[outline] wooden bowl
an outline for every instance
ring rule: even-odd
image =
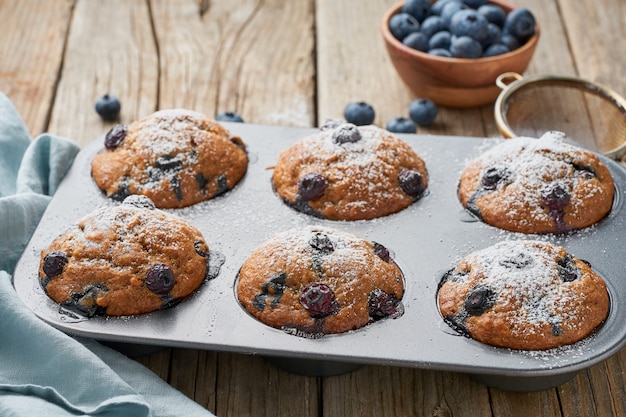
[[[381,28],[387,51],[394,66],[400,77],[417,97],[430,99],[438,105],[445,107],[464,108],[481,106],[494,103],[501,90],[495,83],[498,76],[503,73],[510,72],[523,73],[528,66],[536,48],[540,36],[538,24],[535,33],[522,47],[508,53],[492,57],[472,59],[433,56],[406,46],[392,35],[389,28],[389,21],[392,16],[399,13],[404,1],[390,8],[383,16]],[[508,14],[515,6],[499,0],[491,0],[490,3],[501,6]]]

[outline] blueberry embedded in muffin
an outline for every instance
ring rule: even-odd
[[[97,185],[110,198],[121,201],[133,193],[148,196],[158,208],[175,208],[184,207],[216,197],[233,188],[243,177],[247,169],[248,161],[245,144],[240,138],[232,136],[221,124],[193,111],[176,109],[159,111],[128,125],[116,125],[104,136],[105,149],[94,157],[92,163],[92,176]]]
[[[318,133],[302,139],[281,153],[274,167],[272,182],[275,192],[286,204],[299,211],[313,216],[333,220],[367,220],[395,213],[409,206],[423,196],[428,186],[428,175],[425,163],[408,144],[389,132],[371,125],[359,126],[336,120],[331,120],[319,129]]]
[[[607,317],[609,306],[609,298],[606,285],[600,276],[594,272],[589,263],[569,254],[565,248],[541,241],[504,241],[468,255],[443,276],[438,289],[437,300],[442,317],[453,328],[466,336],[487,344],[507,348],[529,350],[544,350],[574,343],[590,335]]]
[[[367,241],[350,234],[323,227],[308,227],[299,229],[293,229],[274,235],[252,252],[240,268],[236,284],[238,301],[252,316],[269,326],[303,337],[314,338],[333,333],[341,333],[360,328],[370,323],[386,318],[396,318],[403,314],[402,298],[404,291],[404,279],[402,273],[393,260],[389,250],[379,243]]]

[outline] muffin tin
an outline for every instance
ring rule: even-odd
[[[618,351],[626,342],[625,309],[626,286],[625,273],[626,246],[621,241],[626,234],[624,199],[626,171],[614,161],[601,157],[612,173],[616,184],[616,200],[609,216],[590,228],[568,235],[524,235],[503,231],[475,220],[463,210],[456,196],[458,178],[467,161],[492,146],[497,139],[410,135],[401,135],[426,162],[430,179],[427,194],[410,207],[398,213],[374,220],[349,222],[318,219],[288,208],[274,193],[271,184],[272,167],[281,151],[302,137],[314,133],[317,129],[223,123],[232,133],[240,136],[248,146],[250,164],[246,176],[233,190],[215,199],[186,208],[167,210],[189,220],[201,230],[211,249],[220,252],[226,259],[217,278],[207,282],[195,293],[177,307],[140,316],[82,318],[61,309],[44,294],[37,277],[41,250],[80,218],[99,207],[120,204],[105,198],[90,177],[91,158],[104,147],[101,137],[81,151],[50,203],[15,270],[14,283],[19,296],[44,321],[69,334],[120,344],[182,347],[263,355],[275,363],[292,371],[312,375],[324,375],[351,370],[363,364],[388,365],[468,373],[488,385],[507,390],[530,391],[557,386],[575,376],[578,372],[606,359]],[[571,346],[540,352],[517,351],[492,347],[459,335],[444,323],[437,309],[436,292],[441,275],[467,254],[506,239],[540,239],[564,246],[573,254],[590,262],[607,283],[611,298],[610,315],[595,334]],[[306,225],[321,225],[346,231],[384,245],[391,250],[406,279],[405,312],[401,318],[383,320],[351,332],[314,339],[296,337],[258,322],[239,305],[234,292],[237,271],[250,252],[276,232]]]

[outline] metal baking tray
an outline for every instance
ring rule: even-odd
[[[266,356],[281,367],[306,374],[325,374],[347,370],[365,364],[398,366],[468,373],[488,385],[507,390],[530,391],[557,386],[575,376],[578,372],[606,359],[618,351],[626,342],[626,313],[625,246],[623,240],[626,233],[624,198],[626,171],[613,161],[603,157],[614,177],[617,191],[614,206],[609,216],[594,226],[567,236],[518,234],[503,231],[477,221],[465,214],[456,196],[458,178],[467,161],[483,152],[499,139],[413,135],[401,135],[426,162],[430,179],[428,192],[422,199],[401,212],[376,220],[348,222],[318,219],[295,211],[281,202],[271,188],[272,167],[281,151],[302,137],[313,133],[317,129],[225,123],[232,133],[241,136],[248,146],[251,163],[244,178],[233,190],[215,199],[186,208],[167,210],[189,220],[201,230],[211,248],[223,254],[226,260],[218,277],[208,282],[186,300],[173,308],[139,316],[83,319],[64,312],[44,294],[37,280],[40,251],[78,219],[102,206],[120,204],[105,198],[90,177],[91,158],[104,147],[101,137],[81,151],[53,198],[15,270],[14,283],[19,296],[42,320],[67,333],[114,343],[195,348]],[[469,253],[505,239],[543,239],[564,246],[573,254],[590,262],[607,282],[611,299],[610,313],[605,323],[593,336],[571,346],[540,352],[517,351],[492,347],[456,334],[443,321],[436,306],[437,285],[442,274]],[[350,232],[361,237],[379,242],[391,249],[406,278],[405,313],[401,318],[383,320],[351,332],[314,339],[297,337],[263,325],[242,309],[235,297],[234,286],[238,269],[251,251],[276,232],[306,225],[322,225]]]

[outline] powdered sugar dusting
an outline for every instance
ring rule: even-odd
[[[143,119],[135,124],[139,127],[135,147],[139,153],[146,152],[152,155],[158,156],[165,155],[187,154],[186,157],[190,157],[189,153],[185,152],[193,143],[193,139],[202,129],[202,123],[204,116],[199,113],[183,109],[171,109],[158,111],[149,117]],[[188,163],[193,163],[193,161],[181,161]]]
[[[551,245],[545,242],[531,241],[524,243],[513,241],[504,241],[470,255],[468,259],[470,263],[475,263],[484,275],[481,283],[498,294],[496,302],[502,311],[507,311],[507,320],[511,323],[513,332],[523,329],[527,333],[532,333],[535,328],[544,324],[557,325],[566,322],[573,327],[580,326],[580,314],[584,313],[584,299],[569,286],[565,285],[559,277],[558,265],[553,254],[545,250]],[[532,326],[523,326],[524,322]]]
[[[475,160],[480,163],[483,169],[481,176],[489,169],[494,167],[507,170],[508,176],[498,186],[499,190],[506,188],[501,203],[507,207],[507,212],[511,218],[520,218],[520,225],[531,224],[535,221],[550,221],[551,213],[541,201],[541,192],[549,183],[558,184],[566,190],[579,190],[579,192],[571,193],[569,205],[573,217],[584,207],[584,201],[604,192],[597,181],[590,181],[588,176],[576,174],[577,164],[581,164],[588,158],[589,153],[567,142],[565,136],[560,132],[548,132],[540,138],[519,137],[502,142]]]

